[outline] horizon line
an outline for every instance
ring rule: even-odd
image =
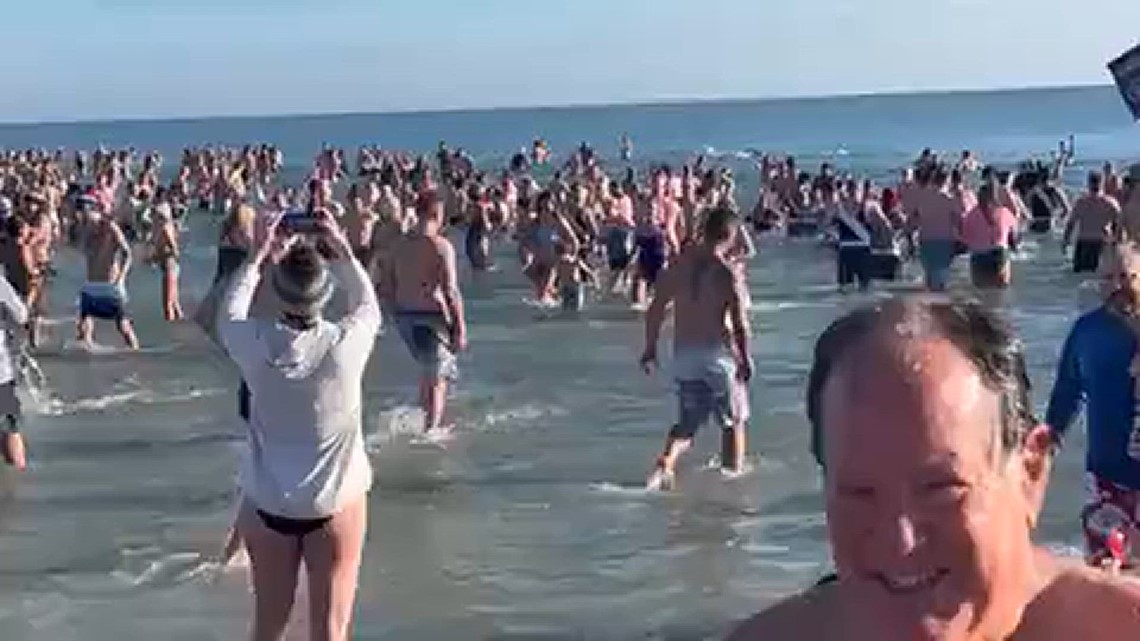
[[[795,95],[790,94],[761,97],[664,97],[624,102],[586,101],[576,103],[462,107],[416,108],[364,111],[350,110],[346,111],[257,113],[107,117],[60,119],[0,121],[0,128],[81,125],[108,125],[134,123],[180,123],[210,120],[260,120],[307,119],[337,117],[393,116],[530,111],[580,110],[672,106],[694,106],[712,104],[812,102],[842,99],[875,98],[894,98],[956,94],[977,94],[1020,93],[1105,88],[1113,88],[1114,83],[1090,82],[1058,85],[1038,84],[991,88],[968,87],[921,90],[894,89]]]

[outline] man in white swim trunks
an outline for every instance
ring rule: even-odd
[[[89,346],[93,343],[94,324],[95,318],[114,321],[128,348],[138,350],[138,341],[126,308],[127,300],[125,285],[131,262],[131,248],[122,230],[114,220],[103,212],[102,207],[86,194],[82,201],[88,217],[82,246],[86,257],[87,280],[80,292],[77,338],[82,345]]]
[[[732,209],[717,207],[707,213],[703,227],[701,243],[687,246],[662,275],[646,317],[646,343],[641,365],[649,374],[656,365],[658,340],[670,303],[674,310],[674,368],[679,406],[679,421],[668,433],[663,453],[658,458],[649,482],[650,489],[667,489],[673,485],[675,465],[678,458],[690,445],[698,429],[711,415],[722,428],[722,468],[736,473],[743,469],[749,411],[747,383],[752,377],[753,364],[749,349],[750,330],[746,312],[747,290],[743,280],[738,278],[728,256],[740,227],[740,219]]]

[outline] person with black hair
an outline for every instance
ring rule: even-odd
[[[999,203],[1000,186],[993,180],[989,180],[978,191],[978,205],[964,216],[962,223],[962,238],[970,255],[970,266],[971,280],[976,288],[1004,288],[1009,286],[1012,276],[1011,248],[1016,241],[1018,225],[1018,220],[1014,212]]]
[[[1069,201],[1063,190],[1058,187],[1052,173],[1047,170],[1039,172],[1036,184],[1028,193],[1027,202],[1031,218],[1029,230],[1035,233],[1046,233],[1052,231],[1055,222],[1067,219],[1071,210]]]

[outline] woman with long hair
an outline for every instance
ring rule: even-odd
[[[962,225],[962,238],[969,252],[971,279],[976,288],[1007,288],[1011,281],[1011,246],[1015,242],[1018,228],[1018,217],[1013,211],[998,202],[1000,185],[991,178],[979,189],[977,205],[965,215]]]
[[[252,257],[235,273],[219,326],[220,340],[251,389],[247,452],[243,458],[240,477],[243,499],[237,525],[250,556],[255,603],[252,637],[255,641],[281,639],[293,606],[300,567],[303,561],[308,577],[311,639],[322,641],[348,640],[367,519],[367,495],[373,479],[362,432],[362,380],[381,322],[379,306],[367,273],[354,256],[351,244],[328,211],[319,212],[318,234],[301,236],[285,232],[274,220]],[[274,319],[250,319],[250,307],[263,273],[280,304],[280,315]],[[336,283],[345,289],[348,313],[337,322],[324,319],[323,312]],[[335,254],[330,261],[317,249],[318,245]]]

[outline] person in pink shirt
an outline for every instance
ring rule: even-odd
[[[991,179],[982,185],[978,194],[978,204],[966,214],[963,220],[961,234],[970,256],[971,277],[975,288],[1005,288],[1011,283],[1010,246],[1018,231],[1018,219],[1016,214],[1008,208],[998,204],[998,185]]]

